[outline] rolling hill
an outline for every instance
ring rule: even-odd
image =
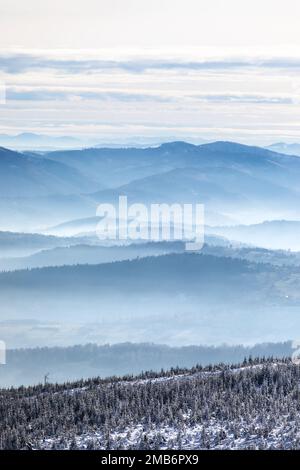
[[[65,347],[44,347],[7,350],[7,367],[1,368],[0,387],[39,385],[47,369],[51,382],[63,383],[67,381],[85,379],[92,377],[99,376],[103,378],[118,375],[123,376],[127,374],[139,374],[146,370],[159,371],[173,367],[193,367],[196,363],[205,366],[221,363],[228,364],[240,361],[249,356],[262,358],[271,356],[280,358],[291,357],[293,352],[292,341],[288,341],[281,343],[263,343],[252,346],[232,345],[211,346],[199,345],[193,345],[181,347],[172,347],[165,345],[149,343],[125,343],[109,345],[88,344]]]
[[[221,256],[181,253],[96,265],[65,266],[0,273],[0,302],[2,306],[2,320],[0,324],[0,336],[10,344],[44,344],[52,333],[54,344],[70,344],[80,342],[97,342],[150,341],[178,345],[197,343],[240,342],[279,341],[291,336],[300,326],[300,298],[299,294],[300,266],[273,265]]]

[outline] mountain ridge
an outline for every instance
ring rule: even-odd
[[[53,194],[68,194],[76,192],[86,192],[92,187],[98,187],[95,183],[85,177],[77,170],[62,162],[53,161],[46,158],[34,157],[27,155],[1,147],[0,150],[0,197],[20,197],[45,196]]]

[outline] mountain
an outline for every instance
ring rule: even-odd
[[[20,133],[22,134],[14,135],[0,134],[0,146],[11,148],[17,150],[33,150],[46,151],[58,149],[63,148],[76,148],[81,147],[84,145],[81,140],[73,137],[67,136],[62,136],[58,137],[46,135],[30,133]]]
[[[19,271],[0,274],[0,288],[1,292],[7,288],[14,287],[39,288],[46,289],[55,287],[57,291],[75,288],[80,285],[82,289],[89,291],[97,288],[98,293],[108,289],[126,292],[129,289],[140,292],[153,289],[166,292],[172,290],[179,282],[184,290],[191,291],[196,287],[206,294],[205,290],[213,279],[215,284],[210,287],[218,287],[226,295],[224,289],[226,284],[231,285],[232,281],[242,274],[246,277],[261,271],[269,272],[271,267],[251,264],[244,261],[199,254],[185,254],[168,255],[157,257],[150,257],[138,260],[117,262],[94,266],[90,265],[66,266],[59,268],[48,268]],[[226,279],[223,278],[226,271]]]
[[[98,192],[92,196],[97,203],[104,202],[118,203],[119,195],[127,195],[129,203],[142,202],[148,205],[152,203],[200,203],[205,204],[207,216],[212,218],[211,213],[229,214],[232,218],[237,217],[242,210],[250,213],[256,211],[256,215],[260,215],[260,206],[263,200],[264,206],[264,213],[271,214],[278,212],[288,213],[292,211],[297,212],[299,208],[300,193],[293,189],[287,188],[282,184],[271,181],[264,177],[264,172],[247,172],[241,169],[221,167],[215,167],[191,168],[187,167],[173,170],[144,178],[119,187],[115,190],[111,189]]]
[[[245,343],[264,341],[280,341],[292,335],[300,326],[299,311],[300,299],[298,285],[300,281],[299,266],[273,265],[227,257],[198,254],[179,253],[97,265],[66,266],[0,273],[0,301],[2,308],[2,321],[0,325],[0,337],[15,347],[26,344],[37,345],[49,342],[49,334],[53,331],[55,344],[75,344],[84,342],[111,343],[127,341],[150,341],[178,345],[197,343],[217,344],[218,342]]]
[[[147,203],[154,202],[194,202],[205,203],[209,215],[215,213],[217,218],[210,217],[210,223],[216,226],[223,217],[225,225],[236,222],[244,223],[248,220],[254,223],[262,220],[278,218],[296,218],[300,216],[299,207],[299,197],[300,161],[297,157],[280,154],[261,148],[226,142],[218,142],[201,145],[188,144],[184,142],[172,142],[154,148],[110,149],[87,149],[79,151],[54,152],[46,154],[46,158],[68,164],[85,174],[89,178],[93,177],[100,184],[110,188],[91,195],[97,202],[116,202],[120,194],[127,194],[132,201]]]
[[[225,237],[228,239],[241,242],[255,246],[263,247],[271,249],[282,249],[300,251],[300,221],[278,220],[268,221],[258,224],[246,225],[226,226],[219,227],[215,226],[206,228],[206,233]]]
[[[0,259],[0,271],[16,270],[52,266],[59,266],[85,264],[92,264],[92,265],[132,259],[149,256],[156,256],[171,253],[183,253],[186,245],[182,242],[160,242],[146,243],[118,246],[102,246],[82,244],[75,244],[77,239],[72,239],[68,246],[59,246],[59,239],[57,242],[58,247],[50,249],[44,249],[29,256],[7,258],[7,254],[4,259]]]
[[[276,143],[271,145],[267,147],[269,150],[288,155],[293,155],[300,156],[300,144],[296,143],[292,143],[290,144],[279,142],[281,143]]]
[[[133,140],[123,141],[123,143],[109,142],[106,143],[101,137],[91,137],[89,136],[77,137],[65,135],[61,136],[55,136],[28,132],[24,132],[16,135],[0,134],[0,146],[6,147],[14,150],[44,152],[64,150],[70,150],[86,148],[93,146],[93,148],[132,148],[130,147],[142,148],[151,147],[160,145],[158,139],[154,137],[137,137]],[[206,142],[204,139],[200,139],[196,139],[197,143]],[[171,141],[174,137],[170,136],[170,137],[163,140],[167,141]]]
[[[94,235],[67,238],[35,235],[9,234],[0,233],[0,271],[18,270],[47,267],[51,266],[55,267],[59,266],[85,264],[100,264],[151,256],[185,252],[185,243],[181,241],[167,242],[146,242],[142,240],[136,243],[119,245],[105,245]],[[205,238],[206,244],[202,251],[204,253],[213,254],[215,250],[220,257],[224,253],[237,257],[248,259],[246,251],[244,255],[239,256],[239,250],[229,247],[229,242],[220,237],[208,236]],[[288,260],[283,251],[281,256],[274,254],[274,256],[264,254],[267,260],[273,260],[275,264],[282,264]],[[293,265],[297,263],[297,257],[290,257],[289,264]],[[252,249],[252,257],[255,255]],[[7,243],[4,242],[7,236]]]
[[[276,266],[300,266],[300,252],[293,252],[289,250],[274,250],[243,244],[239,242],[233,242],[226,239],[216,237],[214,243],[206,243],[201,251],[204,254],[210,254],[214,256],[228,257],[233,258],[243,259],[253,263],[259,262]],[[210,240],[211,235],[206,235],[206,239]],[[223,244],[219,243],[222,239]]]
[[[3,231],[24,232],[35,232],[42,233],[46,232],[48,226],[55,226],[61,224],[67,220],[78,218],[91,217],[95,215],[97,208],[97,203],[91,196],[84,194],[61,194],[57,195],[53,195],[36,197],[37,196],[27,197],[0,197],[0,226]]]
[[[52,152],[41,155],[34,157],[26,156],[2,149],[7,155],[1,154],[1,160],[14,158],[20,164],[18,157],[22,156],[24,164],[31,165],[37,164],[41,166],[43,160],[46,160],[46,165],[50,166],[52,161],[52,168],[72,168],[76,175],[85,175],[88,181],[92,180],[106,187],[119,187],[123,185],[142,178],[181,169],[195,168],[199,171],[210,170],[220,171],[221,169],[241,172],[246,175],[251,176],[296,190],[299,187],[295,184],[300,173],[300,161],[295,157],[275,153],[265,149],[227,142],[217,142],[212,144],[196,145],[179,142],[174,142],[153,148],[91,149]]]
[[[76,151],[62,151],[47,153],[44,157],[59,162],[63,162],[75,168],[84,174],[89,178],[97,178],[97,182],[108,187],[117,187],[123,184],[151,175],[173,169],[179,164],[175,158],[164,158],[161,147],[155,148],[120,148],[116,149],[108,148],[98,148],[84,149]],[[181,153],[181,149],[177,149],[176,154]]]
[[[185,252],[185,243],[180,241],[168,242],[147,242],[141,241],[137,243],[107,246],[97,245],[97,237],[91,237],[87,238],[61,238],[55,237],[52,241],[54,248],[51,247],[51,243],[42,250],[42,244],[33,245],[31,249],[35,252],[26,256],[25,252],[20,256],[8,257],[9,250],[1,252],[1,242],[0,245],[0,255],[4,256],[0,261],[0,270],[5,271],[70,265],[87,264],[102,264],[151,256]],[[295,252],[280,250],[272,250],[231,242],[221,237],[206,234],[201,254],[222,257],[226,257],[246,260],[254,263],[258,261],[276,266],[300,266],[300,252]],[[17,253],[15,248],[11,246],[12,252]]]
[[[299,200],[300,161],[298,157],[283,155],[264,149],[227,142],[217,142],[212,144],[196,145],[179,142],[174,142],[151,148],[95,149],[87,149],[72,151],[51,152],[41,155],[22,154],[2,149],[0,153],[0,198],[1,228],[7,230],[20,231],[36,229],[42,229],[64,223],[68,221],[95,217],[98,202],[111,202],[116,203],[120,194],[128,194],[129,200],[148,204],[152,202],[196,202],[205,204],[208,225],[230,225],[242,223],[255,223],[269,219],[300,219]]]
[[[0,258],[16,257],[17,256],[24,257],[29,256],[42,250],[60,247],[69,247],[80,243],[87,242],[87,239],[83,238],[59,237],[47,235],[24,233],[4,232],[0,232]]]
[[[45,158],[65,163],[76,168],[89,177],[95,178],[107,187],[118,187],[138,179],[180,168],[223,168],[239,170],[258,176],[259,174],[266,180],[279,183],[285,183],[286,187],[297,189],[297,184],[300,171],[300,162],[297,158],[279,154],[266,149],[227,142],[217,142],[209,144],[195,145],[182,142],[171,142],[152,148],[131,148],[115,149],[107,148],[66,151],[47,153]]]
[[[43,158],[33,157],[9,150],[4,148],[0,148],[0,198],[11,198],[34,197],[47,196],[52,194],[59,195],[65,195],[90,191],[92,187],[96,188],[98,185],[89,180],[85,177],[77,170],[61,162],[57,162]]]
[[[96,234],[97,226],[103,217],[95,216],[93,217],[89,217],[71,220],[42,230],[42,233],[58,236],[78,236],[90,234]],[[234,219],[220,215],[213,211],[206,211],[205,217],[206,223],[225,224],[229,224],[234,222]],[[118,200],[119,194],[114,191],[110,192],[106,192],[100,195],[100,198],[107,202],[118,204]],[[91,199],[93,200],[95,209],[96,210],[98,203],[97,204],[98,195],[93,195]],[[141,197],[144,196],[144,200],[146,199],[144,194],[141,194]],[[146,222],[145,225],[150,226]]]
[[[94,216],[95,217],[90,217],[79,219],[70,220],[56,226],[47,228],[44,232],[45,233],[60,236],[76,236],[83,233],[95,233],[97,228],[98,223],[102,220],[102,217]]]
[[[221,363],[226,364],[241,362],[247,357],[272,357],[282,358],[291,357],[293,352],[292,341],[287,341],[283,343],[263,343],[252,346],[232,345],[209,346],[201,345],[193,345],[181,347],[171,347],[166,345],[149,343],[125,343],[109,345],[88,344],[65,347],[45,347],[7,350],[7,367],[1,368],[0,387],[22,386],[36,385],[40,384],[47,369],[51,383],[60,383],[95,377],[123,376],[127,374],[140,374],[146,370],[159,372],[163,369],[192,367],[196,364],[203,366]]]

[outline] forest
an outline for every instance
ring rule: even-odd
[[[6,353],[6,365],[0,365],[0,387],[5,388],[22,385],[26,386],[43,383],[45,374],[48,374],[49,381],[61,383],[98,376],[103,378],[115,375],[121,376],[129,374],[137,375],[146,370],[150,370],[158,372],[162,369],[166,370],[176,366],[189,368],[197,363],[203,366],[220,363],[231,364],[243,361],[245,357],[265,357],[274,356],[280,358],[292,356],[293,349],[291,341],[278,343],[262,343],[249,346],[224,344],[216,346],[201,345],[177,346],[172,347],[164,344],[144,343],[130,343],[132,342],[99,345],[91,343],[66,347],[47,347],[8,349]],[[33,324],[29,323],[27,328],[33,328]]]
[[[46,383],[40,386],[0,390],[0,416],[1,420],[0,449],[181,449],[296,449],[300,447],[300,392],[299,388],[300,368],[289,359],[251,358],[235,365],[196,366],[191,369],[178,368],[167,371],[142,373],[138,376],[112,377],[108,379],[97,378],[62,384]]]

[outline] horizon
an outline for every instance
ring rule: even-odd
[[[262,145],[248,141],[218,138],[210,140],[196,139],[178,139],[174,138],[158,140],[153,137],[149,139],[134,139],[134,137],[127,141],[115,142],[111,141],[101,142],[101,139],[94,138],[92,139],[87,137],[82,139],[69,135],[58,135],[42,134],[30,132],[23,132],[15,134],[0,134],[0,148],[2,148],[18,152],[29,151],[43,151],[47,152],[56,151],[66,151],[96,149],[100,150],[105,148],[118,149],[127,149],[134,148],[138,149],[155,148],[165,145],[176,144],[185,144],[195,146],[203,146],[218,143],[224,143],[265,149],[285,155],[284,148],[288,149],[299,146],[300,153],[300,142],[294,141],[289,143],[281,141],[274,141],[267,145]],[[276,151],[276,146],[280,146],[283,148]],[[21,139],[30,139],[26,142]],[[286,155],[294,155],[287,152]],[[299,156],[296,152],[295,156]]]
[[[199,138],[210,141],[232,140],[251,145],[267,146],[279,142],[292,143],[299,140],[300,126],[298,116],[300,97],[299,71],[300,67],[300,34],[297,21],[300,5],[296,0],[288,0],[284,5],[278,0],[253,1],[248,5],[237,0],[202,2],[189,0],[188,7],[179,0],[155,0],[142,7],[138,0],[100,0],[79,0],[75,5],[69,0],[45,0],[42,5],[36,0],[27,0],[26,5],[14,0],[2,0],[0,7],[0,25],[3,35],[0,51],[0,121],[1,133],[15,134],[30,132],[52,136],[69,136],[88,141],[98,139],[99,143],[126,144],[133,139],[140,142],[178,140],[196,142]]]

